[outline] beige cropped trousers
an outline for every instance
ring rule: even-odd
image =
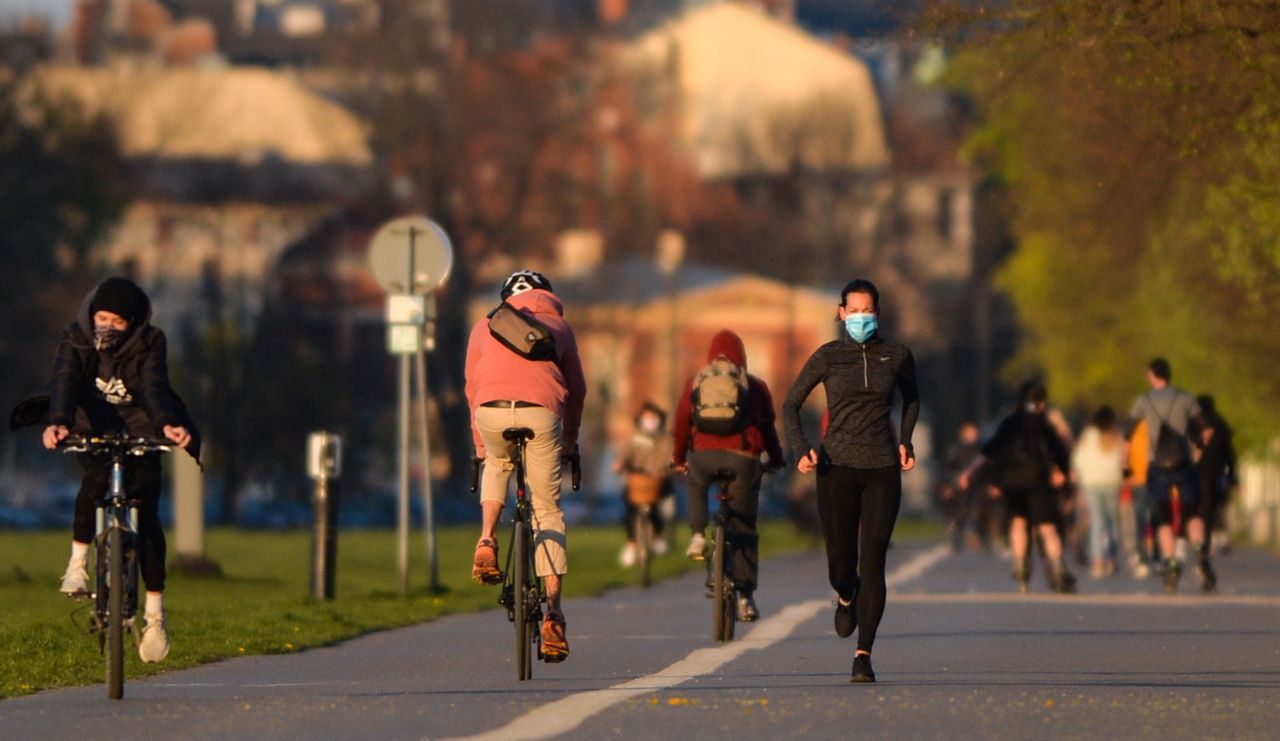
[[[481,485],[481,501],[506,502],[510,479],[513,471],[514,446],[503,438],[503,430],[514,427],[527,427],[535,433],[526,446],[526,477],[531,506],[535,554],[535,568],[538,576],[567,573],[567,548],[564,517],[559,504],[562,476],[562,457],[563,447],[561,419],[552,411],[544,407],[516,407],[508,408],[479,406],[475,410],[475,424],[487,451]]]

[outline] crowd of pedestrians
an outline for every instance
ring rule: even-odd
[[[1231,428],[1216,410],[1212,396],[1194,396],[1172,384],[1172,368],[1165,358],[1153,358],[1146,370],[1148,390],[1132,401],[1127,419],[1120,419],[1113,407],[1104,404],[1093,411],[1077,437],[1048,404],[1047,389],[1034,381],[1023,385],[1017,407],[979,448],[976,426],[965,423],[948,453],[940,500],[948,515],[954,548],[964,548],[969,527],[976,529],[984,549],[999,541],[992,533],[1005,532],[1015,581],[1020,591],[1027,591],[1034,549],[1043,554],[1049,586],[1060,593],[1074,591],[1076,580],[1067,565],[1073,550],[1094,579],[1104,579],[1126,570],[1137,579],[1160,574],[1166,591],[1175,594],[1188,563],[1193,565],[1202,591],[1215,591],[1218,579],[1211,558],[1211,537],[1235,480],[1236,464]],[[1071,547],[1077,534],[1087,533],[1079,547]]]

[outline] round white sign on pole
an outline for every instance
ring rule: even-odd
[[[436,223],[422,216],[400,217],[388,222],[378,229],[372,240],[369,251],[369,266],[379,284],[389,293],[430,294],[445,283],[451,270],[453,259],[452,245],[445,231]]]

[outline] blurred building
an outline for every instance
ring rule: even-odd
[[[72,95],[92,111],[105,111],[118,128],[121,147],[136,176],[139,194],[97,256],[106,265],[130,273],[146,287],[167,326],[184,326],[196,334],[211,322],[228,319],[246,330],[257,317],[263,301],[266,277],[283,250],[366,190],[371,182],[373,162],[363,123],[342,108],[311,93],[285,75],[254,68],[190,69],[119,64],[92,68],[52,67],[38,72],[33,82],[54,95]]]

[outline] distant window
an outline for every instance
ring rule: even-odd
[[[950,189],[943,188],[938,191],[938,201],[936,215],[938,234],[946,241],[950,241],[952,237],[953,223],[952,216],[954,197],[954,192]]]

